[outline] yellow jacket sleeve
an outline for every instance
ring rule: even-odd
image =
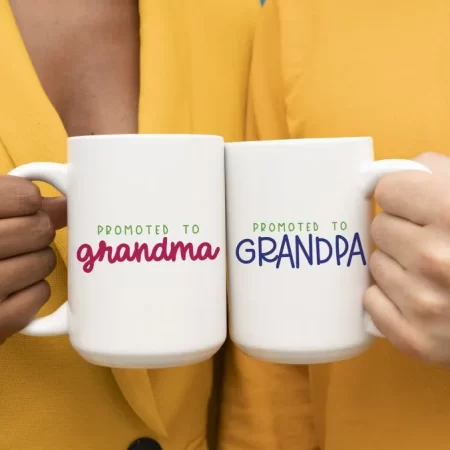
[[[318,448],[314,436],[309,380],[307,366],[281,365],[258,361],[246,355],[230,342],[227,353],[221,415],[219,450],[275,449],[298,450],[311,450]],[[285,93],[284,88],[286,81],[283,77],[280,24],[277,4],[273,1],[269,0],[263,8],[257,27],[254,43],[249,89],[246,134],[247,140],[285,139],[289,137],[285,107]]]

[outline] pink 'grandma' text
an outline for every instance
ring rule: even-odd
[[[116,246],[108,245],[103,239],[98,243],[98,247],[95,249],[89,244],[82,244],[78,249],[76,255],[78,261],[82,263],[82,267],[84,272],[88,273],[92,272],[96,263],[105,261],[111,264],[125,262],[150,262],[169,261],[174,262],[180,259],[184,261],[187,260],[196,261],[215,260],[218,256],[220,251],[219,247],[214,248],[209,242],[203,242],[198,244],[194,244],[190,242],[185,243],[181,241],[173,242],[169,243],[166,236],[162,241],[156,244],[152,247],[145,243],[134,242],[133,244],[122,243]]]

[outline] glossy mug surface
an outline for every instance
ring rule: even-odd
[[[367,263],[371,249],[370,228],[372,217],[372,193],[379,179],[387,173],[402,170],[429,170],[410,160],[387,160],[374,162],[372,138],[356,138],[332,138],[233,143],[226,145],[226,178],[228,257],[230,297],[230,338],[246,353],[254,357],[272,362],[302,364],[331,362],[352,357],[365,350],[371,342],[371,335],[380,335],[364,314],[362,303],[363,295],[371,281]]]
[[[68,198],[68,255],[69,301],[51,315],[34,320],[22,333],[42,336],[68,333],[73,346],[79,354],[91,363],[112,367],[139,368],[167,367],[195,363],[211,357],[222,345],[226,337],[226,274],[224,180],[224,143],[222,137],[197,135],[111,135],[68,138],[68,164],[32,163],[14,169],[10,174],[52,184]]]

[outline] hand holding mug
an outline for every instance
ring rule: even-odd
[[[67,333],[75,350],[90,363],[111,367],[132,368],[156,368],[198,363],[211,357],[222,345],[226,337],[226,305],[224,143],[222,137],[201,135],[139,135],[80,136],[68,138],[68,163],[36,162],[17,167],[9,174],[16,176],[15,183],[33,186],[27,179],[49,183],[68,198],[68,301],[50,315],[32,320],[21,332],[33,336],[50,336]],[[38,260],[34,266],[35,276],[16,286],[16,290],[43,279],[53,268],[54,256],[46,250],[49,261]],[[14,329],[22,329],[48,296],[48,289],[44,284],[43,289],[27,309],[25,319]],[[46,229],[44,235],[18,252],[46,249],[55,234]],[[38,200],[26,210],[9,212],[7,216],[34,214],[40,207],[40,196],[37,189],[32,189]],[[30,228],[23,226],[29,236],[16,246],[24,245],[30,237]],[[33,260],[29,257],[29,266],[21,272],[30,274]]]
[[[378,329],[398,348],[407,353],[433,362],[450,363],[450,159],[441,155],[429,153],[418,156],[416,160],[430,168],[433,174],[421,172],[400,172],[391,174],[383,178],[376,188],[375,197],[384,212],[377,216],[372,223],[372,237],[377,247],[370,260],[370,268],[376,284],[370,287],[365,294],[364,303]]]
[[[371,137],[349,138],[297,139],[276,141],[233,143],[226,146],[228,254],[230,281],[230,338],[246,353],[253,357],[273,362],[300,364],[324,363],[351,358],[366,350],[380,330],[376,330],[363,308],[363,297],[371,283],[368,262],[372,245],[370,236],[373,208],[373,193],[377,185],[380,193],[380,179],[394,173],[416,174],[429,179],[429,169],[414,160],[388,160],[374,161],[373,143]]]
[[[45,279],[53,270],[56,262],[54,253],[50,246],[55,236],[55,230],[66,225],[66,201],[64,197],[43,199],[36,185],[27,180],[9,176],[0,176],[0,343],[4,342],[8,337],[24,328],[32,319],[50,296],[50,289]]]

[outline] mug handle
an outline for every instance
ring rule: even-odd
[[[387,160],[372,161],[368,161],[363,164],[361,172],[363,176],[362,179],[363,191],[366,198],[371,198],[378,183],[384,175],[401,171],[407,171],[411,170],[432,173],[430,169],[423,165],[413,160],[395,159],[385,159]],[[364,315],[364,321],[366,330],[371,336],[385,338],[376,327],[369,315],[365,310]]]
[[[21,165],[17,167],[8,173],[8,175],[17,176],[33,181],[40,181],[48,183],[53,186],[65,196],[67,196],[67,165],[65,164],[46,162],[38,162]],[[68,330],[69,308],[67,300],[54,312],[47,316],[40,318],[35,318],[19,333],[32,336],[53,336],[67,334]]]

